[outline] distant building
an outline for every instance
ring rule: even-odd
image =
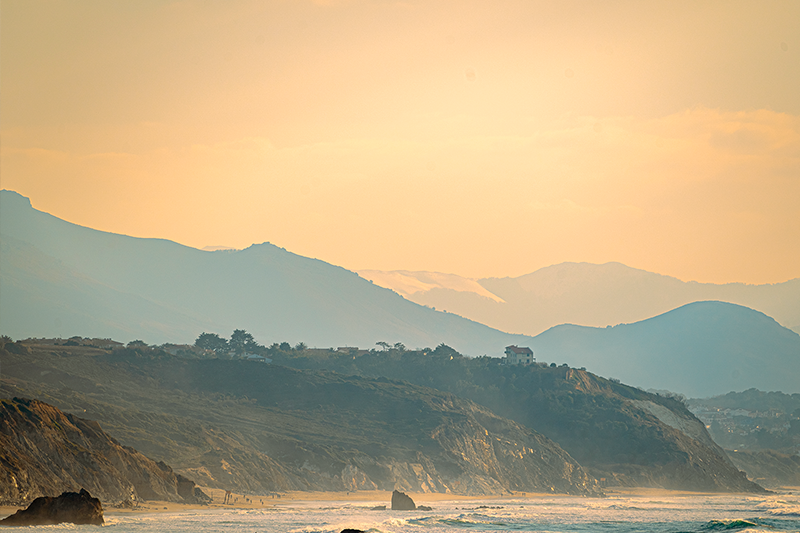
[[[172,355],[177,355],[179,351],[192,351],[195,347],[192,345],[179,345],[167,343],[160,346],[161,349]]]
[[[532,350],[528,347],[519,347],[515,345],[506,346],[505,352],[506,360],[505,359],[506,364],[530,364],[536,361]]]
[[[266,363],[271,363],[272,359],[262,355],[254,354],[250,353],[246,353],[245,355],[244,353],[244,358],[248,360]]]
[[[338,347],[335,352],[347,354],[354,356],[360,356],[367,355],[371,352],[368,350],[364,350],[357,347]]]
[[[356,352],[360,349],[357,347],[350,347],[346,346],[344,347],[337,347],[336,351],[338,352],[347,353]]]

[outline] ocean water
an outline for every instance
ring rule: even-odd
[[[422,533],[445,533],[495,531],[582,532],[654,532],[659,533],[737,531],[748,532],[800,532],[800,491],[763,496],[730,495],[642,497],[614,496],[603,498],[554,497],[494,500],[444,501],[433,504],[433,511],[373,511],[368,508],[387,502],[293,502],[267,509],[247,510],[212,509],[170,514],[107,514],[104,529],[111,533],[190,532],[208,533],[237,532],[272,533],[337,533],[346,528],[354,528],[377,533],[411,532]],[[73,529],[79,526],[59,525],[40,529]]]

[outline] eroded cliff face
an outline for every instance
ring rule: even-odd
[[[598,479],[605,479],[605,485],[643,486],[707,492],[763,492],[764,488],[746,478],[745,473],[738,470],[725,453],[711,438],[704,425],[680,401],[652,394],[600,378],[582,370],[564,369],[563,381],[553,380],[550,401],[531,405],[552,416],[546,419],[546,434],[560,443]],[[567,421],[554,419],[552,405],[559,406]],[[532,410],[528,417],[536,419]]]
[[[478,480],[497,479],[503,480],[503,489],[514,491],[552,492],[574,494],[597,494],[597,484],[569,454],[545,437],[508,419],[504,419],[474,404],[470,410],[470,419],[460,424],[445,424],[436,429],[432,436],[447,454],[462,458],[465,465],[461,475],[451,482],[456,486],[467,487],[460,492],[472,493]],[[497,492],[495,487],[487,486],[482,492]]]
[[[105,355],[62,355],[33,348],[24,359],[8,353],[15,394],[39,391],[64,410],[87,410],[109,433],[149,455],[168,462],[177,472],[205,486],[258,494],[287,490],[394,490],[472,494],[496,494],[511,491],[542,492],[593,495],[601,493],[596,483],[564,450],[544,436],[456,396],[402,382],[296,370],[253,362],[224,360],[184,360],[163,354],[116,353]]]
[[[761,492],[762,488],[746,479],[731,463],[723,450],[713,442],[704,425],[678,399],[664,397],[597,376],[585,370],[537,365],[507,365],[490,358],[467,359],[450,348],[440,346],[432,352],[390,351],[357,358],[336,356],[316,358],[294,355],[277,359],[285,364],[406,380],[456,394],[485,406],[501,417],[505,417],[548,437],[607,485],[638,485],[688,490]],[[505,477],[514,480],[525,471],[516,466]],[[512,450],[507,453],[518,453],[522,450]]]
[[[646,468],[638,468],[633,465],[617,467],[618,478],[628,477],[624,484],[648,485],[676,489],[703,491],[727,491],[758,492],[763,491],[761,487],[747,478],[746,474],[737,468],[722,448],[712,440],[703,423],[695,417],[683,406],[673,405],[672,409],[648,400],[628,400],[632,405],[657,419],[662,424],[669,428],[661,428],[665,438],[671,442],[673,447],[672,454]],[[602,471],[605,466],[597,464],[598,471]],[[610,475],[609,471],[603,471],[601,476]]]
[[[601,495],[597,482],[563,450],[546,438],[471,403],[457,399],[451,409],[452,417],[446,417],[440,424],[424,434],[398,435],[396,441],[375,449],[343,450],[338,446],[290,442],[274,437],[268,446],[274,457],[252,449],[244,444],[213,432],[219,440],[213,441],[213,449],[199,456],[177,461],[176,468],[205,486],[255,493],[290,490],[339,491],[372,490],[393,490],[481,495],[497,494],[515,491]],[[410,441],[419,442],[415,450]]]
[[[434,492],[473,495],[486,495],[521,491],[587,495],[602,494],[596,481],[564,451],[546,438],[473,404],[468,404],[463,416],[447,420],[429,433],[423,451],[396,453],[393,457],[359,454],[351,458],[338,474],[326,475],[323,469],[306,461],[301,468],[307,471],[305,479],[311,483],[321,485],[312,488],[334,490],[397,490],[413,492]]]
[[[77,491],[83,488],[104,501],[151,499],[171,501],[194,501],[193,481],[187,499],[178,494],[178,478],[168,465],[154,462],[132,448],[125,447],[104,433],[97,423],[64,413],[52,406],[40,401],[15,398],[11,400],[0,400],[0,480],[0,504],[22,504],[40,496],[55,496],[66,490]]]

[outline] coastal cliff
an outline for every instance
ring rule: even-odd
[[[106,352],[29,344],[30,354],[2,353],[10,368],[3,386],[26,395],[38,390],[46,400],[70,411],[84,410],[119,440],[173,465],[180,473],[206,486],[258,493],[280,490],[350,490],[369,489],[441,492],[481,495],[517,491],[600,495],[598,485],[570,455],[546,437],[474,403],[449,394],[397,381],[344,376],[328,372],[311,372],[241,360],[186,360],[159,351],[126,349]]]
[[[201,496],[195,493],[194,483],[175,474],[168,465],[152,461],[134,449],[123,446],[104,432],[98,423],[65,413],[53,406],[37,400],[16,398],[0,400],[0,483],[0,504],[19,505],[41,496],[56,495],[64,491],[85,489],[103,501],[160,500],[182,502],[196,502]]]
[[[697,491],[763,492],[763,488],[751,481],[735,467],[726,454],[711,438],[704,424],[693,415],[679,399],[651,393],[565,365],[536,363],[527,365],[506,364],[497,358],[467,358],[447,346],[442,345],[431,351],[410,351],[390,350],[365,354],[356,358],[342,354],[288,354],[274,357],[276,362],[299,368],[322,369],[365,376],[399,379],[449,392],[472,400],[497,414],[545,435],[564,449],[604,485],[644,486]]]

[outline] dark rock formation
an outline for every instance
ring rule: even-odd
[[[213,499],[203,492],[200,488],[196,486],[195,482],[179,474],[176,474],[177,484],[177,493],[187,502],[192,503],[207,504]]]
[[[57,497],[37,497],[25,510],[19,510],[14,514],[0,521],[0,525],[7,526],[27,526],[50,525],[64,523],[100,525],[104,524],[103,510],[100,500],[91,496],[84,488],[78,492],[65,492]]]
[[[347,529],[342,530],[341,533],[366,533],[366,532],[362,530],[356,529],[347,528]]]
[[[409,496],[404,493],[394,490],[392,494],[391,506],[392,510],[416,510],[417,508],[413,500]]]
[[[197,503],[202,503],[207,497],[196,489],[192,481],[176,475],[168,465],[154,462],[134,449],[123,446],[102,431],[98,423],[67,414],[52,406],[37,400],[16,399],[0,401],[0,500],[2,504],[21,505],[41,496],[85,488],[105,502],[134,501],[142,499]]]

